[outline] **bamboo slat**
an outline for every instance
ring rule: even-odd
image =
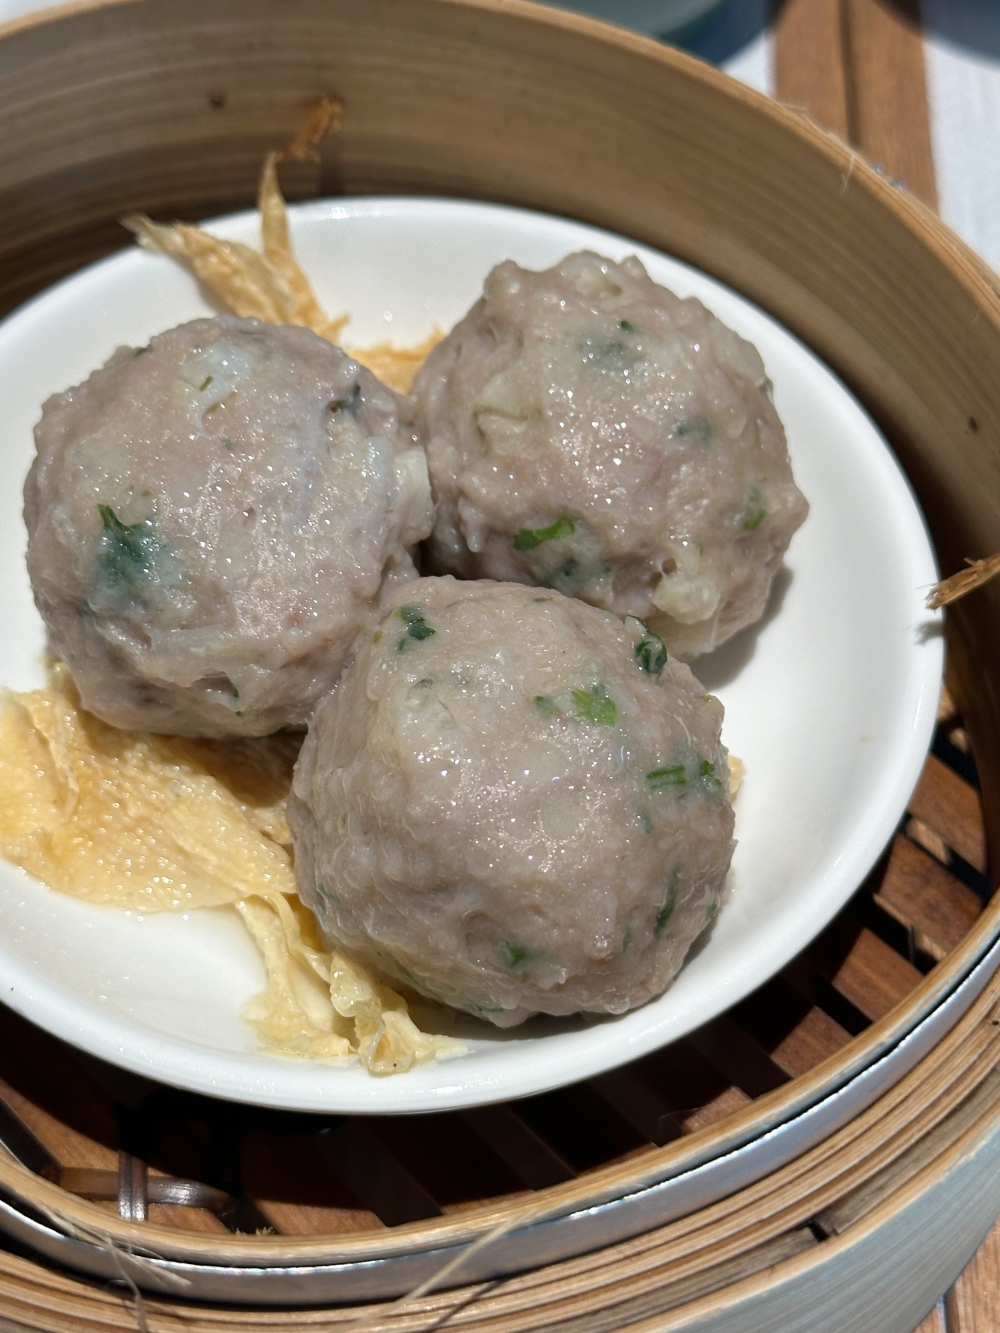
[[[804,110],[818,125],[859,148],[864,155],[931,207],[937,206],[918,0],[788,0],[775,6],[775,79],[777,96],[791,106]]]
[[[844,0],[852,109],[849,137],[868,157],[934,209],[937,202],[931,147],[926,80],[918,0]]]
[[[854,146],[933,209],[937,202],[927,101],[927,88],[917,0],[790,0],[776,8],[775,39],[775,76],[777,97],[806,112],[821,126]]]
[[[1000,1311],[1000,1220],[992,1229],[973,1260],[948,1293],[945,1304],[947,1325],[943,1333],[996,1333]]]
[[[777,96],[788,105],[806,112],[820,127],[833,133],[846,142],[851,138],[851,104],[845,43],[847,38],[843,0],[779,0],[775,5],[774,42],[775,80]]]
[[[945,1308],[942,1301],[934,1309],[921,1323],[914,1333],[949,1333]]]
[[[945,844],[981,873],[986,871],[986,852],[984,826],[978,815],[979,796],[975,789],[933,755],[929,759],[909,806],[911,814],[939,835]]]

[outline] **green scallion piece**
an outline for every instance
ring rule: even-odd
[[[683,763],[654,769],[646,774],[646,780],[651,790],[658,791],[683,789],[687,784],[687,776]]]
[[[422,608],[412,604],[407,604],[397,610],[396,614],[406,623],[406,632],[397,640],[397,651],[403,651],[410,640],[423,641],[434,635],[436,631],[430,626],[426,622]]]
[[[514,537],[512,543],[515,550],[520,551],[533,550],[546,541],[564,539],[573,535],[575,531],[575,526],[572,520],[566,516],[562,516],[548,527],[536,529],[521,529]]]
[[[661,638],[647,628],[642,638],[637,642],[634,649],[635,656],[642,670],[652,675],[658,675],[666,664],[668,657],[666,648]]]
[[[749,494],[747,504],[741,516],[741,525],[744,531],[750,532],[755,530],[767,515],[767,511],[761,492],[757,487],[753,487]]]
[[[577,689],[572,691],[572,697],[576,710],[576,719],[601,725],[615,726],[617,712],[615,703],[602,685],[595,685],[591,691]]]

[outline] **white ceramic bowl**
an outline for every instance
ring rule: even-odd
[[[490,266],[508,256],[538,268],[586,246],[617,258],[637,252],[656,280],[703,299],[722,319],[757,344],[765,360],[788,436],[796,479],[812,505],[809,518],[794,539],[764,619],[697,664],[698,674],[726,705],[725,742],[748,766],[737,804],[737,837],[730,899],[672,987],[659,1000],[617,1019],[537,1021],[503,1033],[468,1020],[469,1054],[380,1081],[359,1069],[298,1062],[261,1054],[239,1011],[264,980],[263,966],[233,911],[139,918],[52,892],[11,866],[0,865],[0,992],[5,1002],[42,1026],[101,1057],[173,1084],[242,1100],[287,1107],[373,1113],[444,1109],[524,1095],[595,1074],[678,1038],[739,1001],[808,944],[857,888],[892,834],[920,772],[934,723],[943,652],[940,620],[922,607],[937,570],[923,522],[901,470],[869,418],[842,385],[805,347],[757,308],[700,272],[621,237],[555,217],[474,202],[391,198],[318,202],[293,209],[294,243],[329,312],[353,311],[349,342],[417,342],[437,323],[447,328],[467,310]],[[87,269],[39,297],[0,325],[0,399],[4,404],[4,449],[0,457],[0,558],[5,590],[6,633],[0,645],[0,681],[21,689],[40,683],[44,637],[25,575],[20,490],[33,453],[31,430],[46,396],[88,376],[122,341],[138,345],[163,328],[211,312],[192,279],[170,260],[131,250]],[[222,220],[214,228],[232,238],[255,240],[256,218],[248,214]]]

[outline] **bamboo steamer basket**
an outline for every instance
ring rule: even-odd
[[[1000,641],[1000,589],[992,585],[948,614],[949,683],[962,713],[945,704],[938,744],[892,848],[846,912],[780,979],[688,1041],[589,1084],[483,1113],[375,1120],[279,1116],[174,1093],[97,1064],[0,1012],[0,1221],[0,1325],[51,1330],[136,1327],[135,1287],[148,1290],[143,1317],[153,1329],[375,1328],[475,1327],[484,1330],[910,1330],[966,1262],[1000,1208],[1000,916],[985,869],[1000,836],[1000,697],[990,674]],[[1000,547],[1000,297],[995,276],[919,204],[806,121],[681,54],[589,20],[511,0],[112,0],[77,4],[0,29],[0,310],[7,311],[60,276],[124,244],[117,217],[132,210],[194,219],[249,205],[263,153],[291,139],[315,98],[334,94],[345,105],[344,129],[285,180],[291,196],[400,192],[491,199],[579,218],[676,254],[742,291],[799,335],[854,389],[893,444],[921,499],[945,573]],[[491,1240],[401,1314],[368,1302],[406,1291],[471,1242]]]

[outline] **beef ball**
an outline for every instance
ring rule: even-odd
[[[726,754],[719,741],[723,708],[638,620],[623,621],[576,600],[519,585],[429,577],[392,591],[380,622],[330,696],[319,704],[296,768],[288,810],[301,893],[332,938],[364,962],[438,1000],[508,1027],[535,1013],[621,1013],[659,994],[679,969],[689,946],[715,914],[734,847]]]
[[[258,735],[305,724],[316,700],[330,690],[387,585],[416,576],[408,549],[431,530],[432,508],[423,452],[400,427],[396,396],[342,351],[303,328],[270,326],[253,320],[224,316],[191,322],[154,337],[147,348],[122,348],[84,383],[48,400],[36,430],[37,455],[24,488],[29,574],[53,649],[69,664],[85,706],[118,727],[210,737]]]
[[[431,355],[415,380],[408,411],[427,449],[431,483],[439,509],[430,550],[432,571],[545,585],[622,615],[642,617],[682,657],[703,653],[760,617],[789,540],[806,515],[807,504],[793,481],[786,445],[760,354],[694,299],[682,299],[652,281],[636,257],[618,264],[583,251],[544,272],[527,271],[510,260],[492,270],[482,298]]]

